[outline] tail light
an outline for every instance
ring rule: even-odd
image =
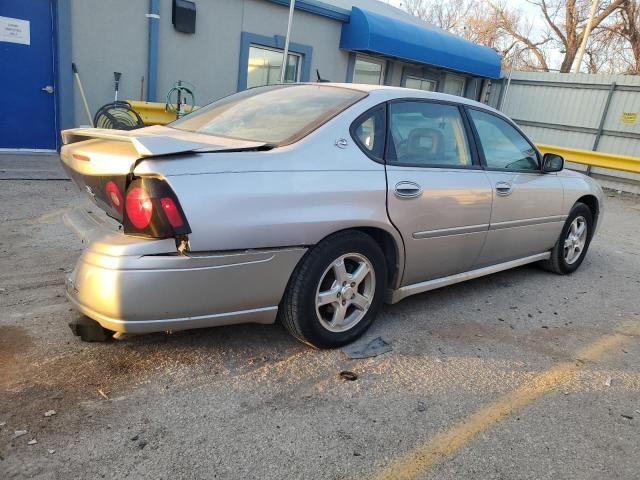
[[[105,190],[107,198],[113,208],[121,215],[122,215],[124,207],[124,201],[123,196],[120,190],[114,181],[111,180],[106,183]]]
[[[141,230],[147,228],[151,220],[153,213],[153,204],[147,191],[140,187],[135,187],[128,190],[126,200],[126,207],[127,217],[131,223],[136,229]]]
[[[123,225],[125,234],[155,238],[168,238],[191,233],[190,228],[180,205],[173,191],[164,180],[156,178],[143,178],[136,179],[129,185],[124,202],[124,214]]]

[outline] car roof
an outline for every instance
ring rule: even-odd
[[[472,106],[491,111],[503,116],[503,113],[485,104],[463,97],[442,93],[401,87],[393,86],[330,82],[314,83],[310,82],[307,84],[345,88],[364,92],[370,95],[376,95],[380,97],[380,101],[402,98],[416,98],[457,103]]]

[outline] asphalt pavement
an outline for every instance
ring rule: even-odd
[[[573,275],[562,277],[528,266],[415,296],[384,309],[363,342],[381,336],[394,350],[375,358],[351,361],[341,350],[317,351],[296,342],[279,326],[248,325],[139,336],[104,344],[87,344],[72,336],[66,324],[76,315],[64,297],[63,275],[72,268],[83,246],[60,221],[63,213],[83,198],[73,183],[52,178],[45,180],[0,180],[0,462],[0,479],[134,478],[139,479],[361,479],[365,478],[480,479],[640,479],[640,198],[608,193],[605,219],[582,267]],[[50,159],[36,159],[31,163],[13,159],[14,178],[28,178],[23,170],[54,170]],[[349,382],[338,374],[347,369],[359,377]],[[0,157],[3,176],[13,160]]]

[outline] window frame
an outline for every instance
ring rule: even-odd
[[[542,156],[540,152],[518,125],[510,119],[504,116],[486,109],[468,105],[464,105],[464,108],[470,128],[471,128],[476,146],[478,156],[483,169],[487,171],[523,173],[537,174],[542,174]],[[519,169],[491,167],[487,164],[486,158],[480,137],[470,112],[472,110],[491,115],[505,122],[516,130],[532,148],[536,154],[539,166],[539,170],[529,169]]]
[[[286,38],[280,35],[270,36],[261,35],[246,31],[240,31],[240,53],[238,65],[236,91],[239,92],[247,89],[247,78],[249,51],[249,46],[252,44],[265,47],[283,49]],[[302,62],[300,68],[300,83],[309,82],[311,77],[311,66],[313,62],[313,46],[290,41],[289,48],[289,52],[298,54],[302,56]]]
[[[421,77],[414,75],[409,75],[411,74],[404,76],[403,83],[404,83],[403,87],[406,88],[413,88],[411,87],[407,87],[407,80],[411,79],[412,80],[416,80],[422,82],[429,82],[433,84],[435,89],[431,90],[427,90],[421,89],[418,90],[429,92],[438,92],[438,81],[434,79],[430,78]]]
[[[356,65],[359,60],[379,65],[381,67],[379,83],[375,84],[365,84],[368,85],[384,85],[386,73],[387,60],[382,58],[377,58],[372,56],[357,54],[356,55],[353,61],[353,70],[350,83],[359,83],[355,81],[356,71]]]
[[[257,85],[253,87],[248,87],[249,79],[249,63],[251,59],[251,47],[274,52],[284,56],[284,49],[280,49],[275,47],[266,46],[258,43],[250,42],[248,48],[248,58],[246,75],[247,83],[247,88],[253,88],[263,86],[275,85],[280,84],[279,79],[276,83],[261,85]],[[302,64],[304,60],[304,55],[293,51],[288,51],[287,56],[297,57],[298,60],[297,65],[295,79],[294,81],[284,81],[284,84],[289,84],[300,83],[302,67]],[[286,72],[286,66],[284,66],[285,70]]]
[[[387,101],[385,129],[386,127],[386,134],[384,154],[384,164],[390,166],[399,166],[408,168],[431,169],[448,170],[446,169],[459,170],[483,170],[483,166],[478,155],[478,150],[475,142],[475,138],[472,134],[471,127],[463,105],[457,102],[442,100],[419,98],[412,98],[408,97]],[[446,105],[456,107],[460,115],[462,121],[472,163],[469,165],[458,165],[442,164],[422,165],[413,163],[401,162],[392,162],[388,161],[390,145],[394,142],[390,139],[391,131],[390,126],[391,104],[404,102],[422,103]]]
[[[466,89],[467,85],[467,78],[464,76],[450,73],[446,73],[444,80],[442,84],[442,93],[446,93],[445,91],[447,87],[447,83],[449,79],[462,80],[462,91],[460,95],[452,94],[449,95],[459,96],[465,98]]]
[[[364,154],[376,163],[385,164],[385,158],[387,142],[388,109],[387,102],[385,101],[368,109],[357,117],[351,124],[349,128],[350,135],[353,141]],[[383,110],[383,137],[382,156],[378,157],[375,155],[364,146],[356,134],[357,127],[364,121],[372,116],[378,108],[379,109]]]

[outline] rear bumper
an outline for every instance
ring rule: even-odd
[[[204,253],[184,255],[177,254],[173,240],[155,240],[138,239],[110,232],[99,225],[91,226],[89,231],[70,215],[64,220],[89,243],[66,282],[67,297],[77,310],[100,323],[104,327],[117,332],[142,333],[170,330],[179,330],[242,323],[272,323],[275,319],[278,305],[290,276],[297,263],[305,252],[306,248],[291,248]]]

